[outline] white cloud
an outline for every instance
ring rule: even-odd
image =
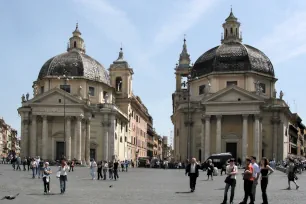
[[[306,19],[306,12],[294,12],[296,13],[291,12],[291,15],[287,16],[285,20],[278,25],[274,27],[273,31],[265,37],[258,43],[258,47],[259,47],[269,54],[273,60],[274,63],[280,63],[299,56],[306,53],[306,21],[303,19]]]
[[[177,1],[173,2],[175,7],[171,9],[173,12],[169,14],[169,18],[165,19],[164,23],[158,31],[155,37],[154,42],[155,47],[153,51],[152,55],[156,54],[164,48],[178,40],[178,38],[182,38],[184,34],[186,34],[189,29],[193,26],[198,23],[198,21],[202,18],[204,13],[219,1],[215,0],[192,0],[190,1],[182,1],[179,5]]]

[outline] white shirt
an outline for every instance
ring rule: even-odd
[[[60,175],[67,175],[67,170],[68,172],[69,168],[67,165],[63,167],[61,166],[60,166],[58,171],[60,171]]]
[[[195,170],[196,164],[191,164],[190,169],[190,173],[195,173]]]
[[[260,168],[257,163],[253,163],[255,164],[252,164],[253,170],[253,177],[256,178],[257,178],[257,176],[260,172]]]
[[[226,168],[226,174],[229,175],[230,175],[230,173],[234,172],[238,172],[238,169],[236,165],[230,166],[231,165],[227,165]],[[232,180],[233,179],[236,179],[236,175],[231,175]]]

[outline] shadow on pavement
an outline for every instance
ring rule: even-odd
[[[61,193],[51,193],[47,194],[39,193],[31,193],[29,194],[25,194],[28,195],[43,196],[48,196],[57,195],[61,195]]]
[[[184,192],[174,192],[177,194],[183,194],[194,193],[190,191],[186,191]]]

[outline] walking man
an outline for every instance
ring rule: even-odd
[[[257,163],[256,162],[256,158],[257,157],[253,156],[251,157],[251,161],[253,169],[253,179],[254,177],[252,188],[252,194],[254,198],[254,203],[255,201],[256,193],[256,189],[258,182],[258,180],[260,176],[260,169]]]
[[[191,161],[191,163],[187,165],[185,173],[185,175],[188,175],[190,180],[190,186],[191,192],[194,192],[195,190],[196,182],[198,175],[199,177],[199,172],[200,166],[196,163],[196,159],[194,158],[192,158]]]

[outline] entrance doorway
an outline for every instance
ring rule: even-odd
[[[226,143],[226,152],[228,152],[232,154],[233,158],[235,158],[237,161],[237,143],[235,142],[228,142],[230,143]]]
[[[64,154],[64,142],[56,142],[56,160],[60,160]]]
[[[94,159],[96,162],[96,149],[90,149],[90,159]]]
[[[198,155],[199,153],[198,157],[199,159],[197,160],[201,161],[202,164],[204,161],[202,161],[201,154],[202,156],[201,149],[199,149]]]

